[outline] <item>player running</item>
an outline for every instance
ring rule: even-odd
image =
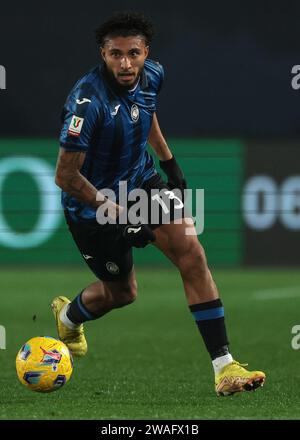
[[[65,297],[59,296],[53,300],[52,306],[60,339],[65,342],[74,356],[84,356],[88,350],[83,327],[84,322],[97,319],[113,309],[125,306],[133,302],[137,294],[137,286],[132,256],[132,247],[143,247],[150,243],[162,251],[180,271],[188,304],[211,358],[215,374],[215,388],[218,395],[227,395],[246,390],[253,390],[263,385],[266,375],[259,371],[247,371],[244,366],[234,360],[230,354],[224,319],[224,309],[206,261],[205,253],[196,235],[186,235],[186,229],[191,227],[190,219],[185,215],[182,201],[169,190],[176,188],[182,191],[187,187],[184,176],[161,132],[156,114],[156,99],[163,82],[163,69],[160,64],[148,59],[149,47],[153,34],[152,25],[142,15],[134,13],[119,13],[103,24],[95,31],[103,62],[80,79],[70,92],[63,110],[59,152],[56,174],[56,183],[62,190],[62,203],[70,232],[83,258],[99,280],[82,289],[80,294],[71,301]],[[154,188],[161,191],[169,203],[169,223],[163,222],[162,201],[149,197],[149,217],[144,221],[135,224],[127,219],[124,225],[119,220],[125,208],[119,202],[118,190],[120,181],[127,183],[127,193],[137,188],[143,189],[149,196]],[[148,141],[160,161],[160,166],[168,178],[167,185],[156,170],[153,159],[146,151]],[[101,224],[97,221],[99,212],[104,212],[111,219],[117,219],[117,224]],[[100,191],[107,187],[117,194],[115,201],[103,196]],[[159,218],[156,222],[150,221],[150,213],[160,208]],[[182,219],[181,224],[173,222],[178,217]]]

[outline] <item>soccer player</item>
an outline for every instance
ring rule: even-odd
[[[205,253],[196,235],[186,235],[186,227],[191,228],[191,219],[184,216],[182,198],[177,197],[171,190],[177,188],[181,196],[186,186],[184,175],[162,134],[156,114],[156,99],[162,85],[164,75],[162,65],[147,58],[153,33],[152,24],[140,13],[118,13],[97,29],[96,36],[102,62],[80,79],[71,90],[63,109],[59,153],[56,172],[56,183],[62,190],[62,202],[68,227],[83,258],[98,280],[86,287],[71,301],[62,295],[53,300],[52,307],[60,339],[65,342],[74,356],[84,356],[88,350],[83,327],[84,322],[97,319],[113,309],[133,303],[138,292],[132,256],[132,247],[143,247],[150,243],[164,253],[180,271],[188,304],[211,358],[215,375],[215,389],[218,395],[227,395],[246,390],[253,390],[263,385],[266,375],[259,371],[248,371],[230,355],[224,319],[224,310],[216,287],[206,261]],[[160,209],[159,221],[151,221],[149,213],[147,220],[135,224],[127,219],[125,224],[118,221],[125,209],[117,195],[115,200],[104,196],[103,189],[108,188],[118,194],[119,182],[126,182],[128,195],[134,189],[143,189],[149,196],[149,210]],[[151,196],[153,189],[162,190],[169,202],[169,222],[163,222],[162,200]],[[156,170],[152,156],[146,150],[148,141],[168,179],[166,184]],[[108,218],[116,221],[106,223],[97,221],[101,209]],[[179,215],[181,223],[174,221]]]

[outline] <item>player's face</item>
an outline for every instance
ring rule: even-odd
[[[115,37],[107,40],[101,50],[101,54],[105,62],[108,69],[113,75],[119,84],[126,88],[132,88],[137,82],[145,61],[148,55],[149,47],[145,45],[145,41],[143,37],[135,36],[130,36],[128,37]]]

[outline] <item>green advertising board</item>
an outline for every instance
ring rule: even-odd
[[[81,263],[82,259],[71,239],[64,221],[63,214],[60,204],[60,191],[54,183],[54,176],[58,145],[55,139],[0,139],[0,260],[2,264],[68,264]],[[195,203],[195,188],[204,189],[204,231],[199,235],[199,239],[204,246],[210,265],[236,265],[242,263],[243,247],[242,221],[240,210],[240,198],[244,172],[244,144],[237,140],[170,139],[169,143],[186,176],[189,188],[193,189],[193,207]],[[141,250],[135,249],[135,262],[143,264],[168,264],[167,259],[151,245]]]

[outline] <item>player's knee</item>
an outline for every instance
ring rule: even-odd
[[[126,304],[130,304],[134,302],[137,297],[137,283],[136,281],[132,281],[132,282],[125,291],[125,295],[124,296]]]
[[[192,240],[182,254],[178,255],[177,261],[177,265],[183,277],[187,278],[200,277],[202,278],[209,277],[209,271],[204,250],[198,241]]]
[[[136,280],[131,280],[131,282],[123,286],[120,292],[119,292],[117,301],[119,305],[119,306],[123,306],[128,305],[134,302],[137,296],[137,284]]]

